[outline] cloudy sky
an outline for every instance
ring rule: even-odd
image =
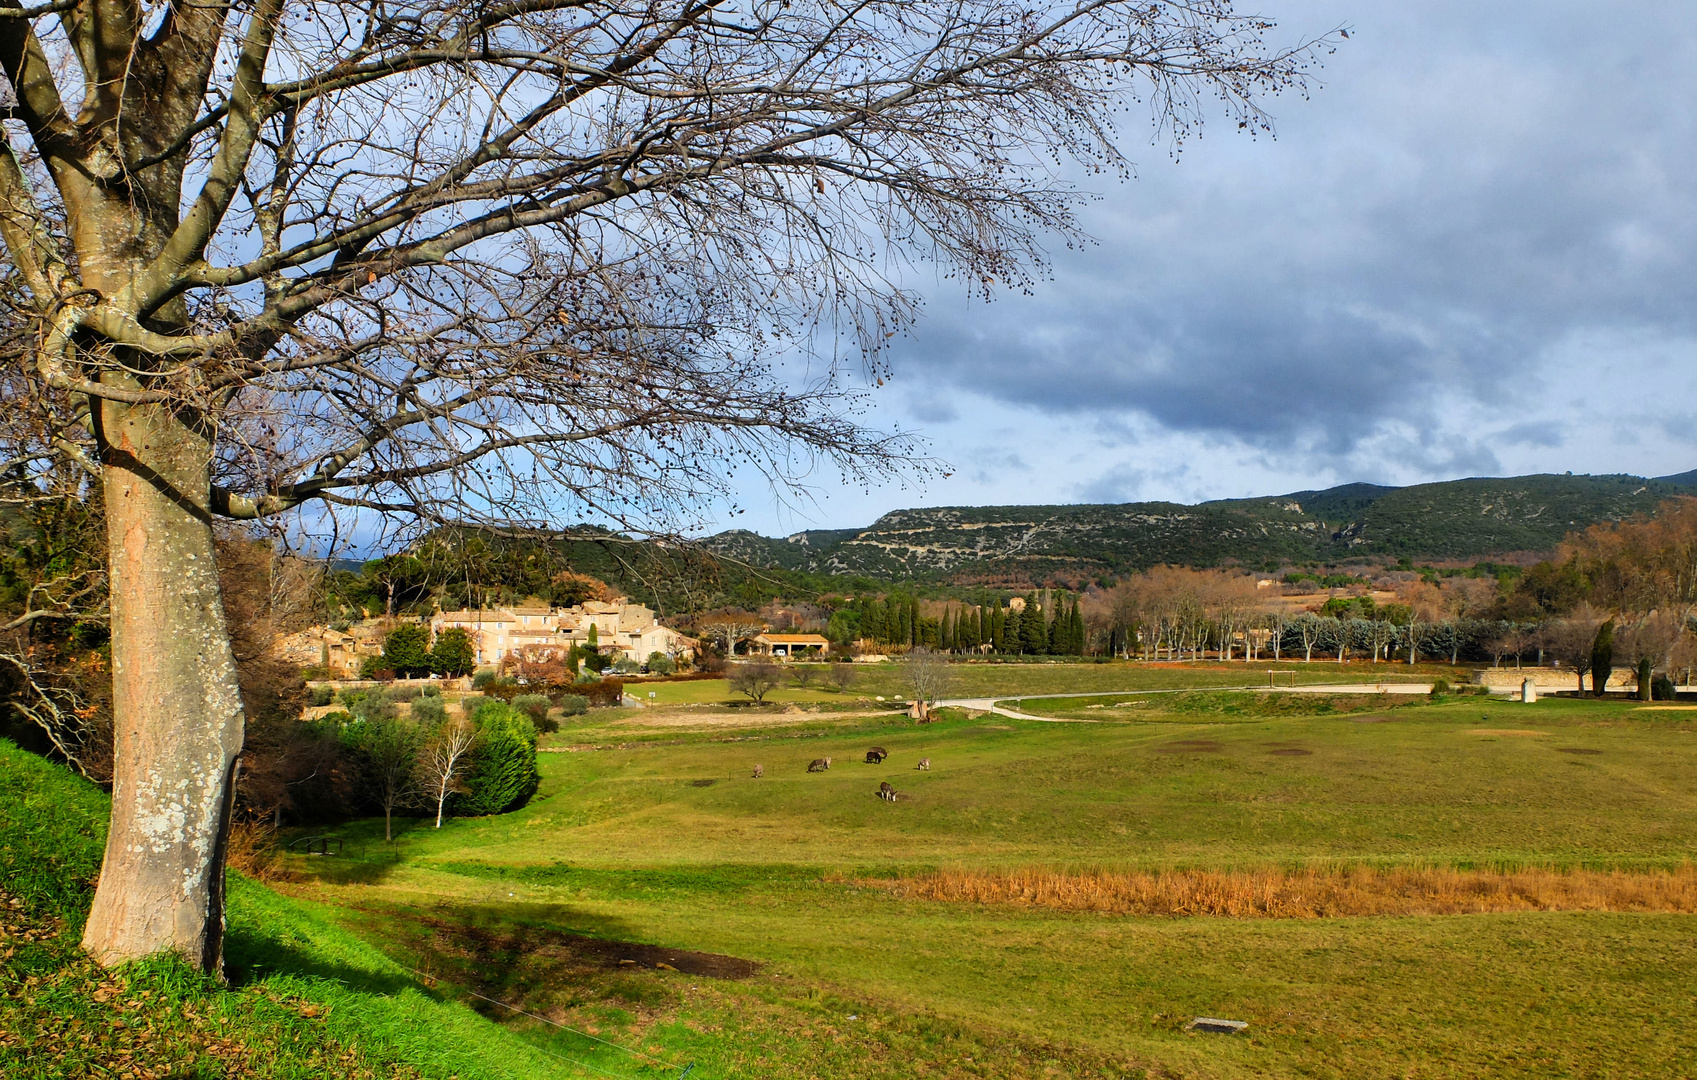
[[[1312,99],[1274,98],[1277,139],[1250,139],[1217,122],[1177,158],[1141,130],[1125,140],[1139,174],[1129,183],[1092,179],[1099,200],[1083,212],[1096,246],[1054,253],[1053,276],[1032,294],[974,303],[942,283],[927,287],[923,321],[895,355],[897,377],[878,394],[874,420],[923,432],[956,472],[918,487],[840,490],[823,480],[816,505],[785,508],[751,486],[736,524],[766,533],[867,524],[888,509],[920,505],[1210,499],[1276,493],[1358,480],[1395,483],[1542,471],[1670,473],[1697,467],[1697,35],[1697,4],[1556,2],[1369,4],[1314,0],[1263,0],[1287,41],[1346,26],[1351,38],[1327,61]]]

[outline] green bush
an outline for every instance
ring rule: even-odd
[[[514,697],[511,702],[512,707],[529,716],[539,732],[547,733],[557,729],[557,724],[552,724],[548,718],[550,703],[547,695],[537,694],[522,694]]]
[[[462,815],[482,815],[502,813],[522,806],[536,790],[541,781],[536,761],[537,729],[529,717],[503,702],[485,701],[472,717],[478,729],[478,740],[471,767],[466,776],[468,791],[456,798],[455,813]]]
[[[1676,686],[1666,674],[1656,674],[1652,680],[1651,686],[1652,698],[1659,701],[1669,701],[1676,700],[1677,696]]]
[[[441,693],[441,688],[433,684],[426,684],[420,688],[420,694],[424,697],[440,697]]]
[[[382,656],[367,657],[362,663],[360,670],[360,678],[369,680],[386,681],[393,680],[396,676],[396,672]]]
[[[382,720],[391,719],[396,716],[396,708],[381,688],[373,688],[368,690],[341,694],[342,700],[355,720]]]
[[[398,703],[412,701],[422,696],[424,690],[418,686],[396,686],[388,689],[386,695],[390,701]]]
[[[657,651],[650,654],[646,666],[651,673],[662,675],[669,675],[674,673],[677,665],[665,654]]]
[[[478,709],[489,699],[480,694],[467,694],[460,700],[460,707],[464,716],[469,719],[473,717]]]
[[[422,696],[412,702],[410,712],[413,719],[432,728],[440,726],[446,720],[446,706],[442,698],[435,696],[426,697]]]
[[[562,716],[576,716],[583,715],[587,712],[589,703],[586,697],[575,694],[565,694],[558,699],[558,708]]]
[[[336,693],[335,688],[328,686],[311,686],[309,690],[309,705],[316,707],[326,706],[333,703]]]
[[[1430,696],[1437,697],[1451,693],[1453,689],[1451,685],[1447,679],[1440,677],[1434,681],[1430,691]]]
[[[472,689],[477,690],[482,690],[498,679],[498,672],[492,668],[483,668],[477,670],[472,678]]]

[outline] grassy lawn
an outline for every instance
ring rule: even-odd
[[[1154,918],[906,899],[876,883],[941,868],[1252,868],[1270,865],[1677,868],[1697,855],[1697,713],[1637,710],[1627,702],[1382,699],[1378,695],[1283,697],[1217,691],[1159,697],[1131,708],[1077,709],[1102,723],[1057,725],[979,715],[920,727],[877,716],[739,733],[668,731],[663,741],[544,756],[545,787],[531,806],[505,817],[409,828],[396,848],[385,848],[366,825],[349,826],[351,857],[308,864],[285,892],[329,905],[345,927],[405,961],[548,1017],[691,1057],[705,1076],[1670,1076],[1697,1070],[1697,1054],[1681,1034],[1697,1017],[1688,974],[1697,958],[1693,915],[1539,910],[1477,915],[1300,919]],[[686,952],[675,973],[641,963],[610,968],[593,948],[634,941]],[[537,1046],[569,1049],[577,1037],[510,1014],[502,1020]],[[1247,1036],[1200,1036],[1182,1029],[1197,1014],[1250,1020]],[[757,971],[718,978],[702,955],[755,961]],[[1138,677],[1213,679],[1212,670],[1142,669]],[[892,804],[872,797],[882,779],[912,797]],[[892,753],[882,766],[859,761],[874,741]],[[808,775],[807,761],[830,755],[832,770]]]
[[[74,939],[98,858],[104,798],[56,769],[0,744],[0,928],[0,1074],[33,1077],[89,1075],[132,1061],[139,1075],[529,1077],[585,1076],[726,1078],[1373,1077],[1657,1077],[1695,1075],[1697,916],[1660,911],[1522,909],[1483,914],[1304,918],[1114,915],[1029,903],[919,899],[902,884],[946,873],[1204,871],[1338,873],[1342,867],[1587,868],[1642,873],[1689,866],[1697,857],[1697,713],[1607,701],[1252,694],[1214,666],[1070,668],[1073,687],[1114,692],[1083,700],[1026,699],[1025,706],[1098,722],[1057,724],[959,712],[924,727],[873,708],[784,702],[759,710],[682,702],[660,709],[594,710],[540,759],[545,785],[527,808],[496,818],[406,823],[393,846],[370,821],[344,826],[345,856],[285,859],[292,880],[234,883],[229,920],[230,989],[221,989],[166,963],[109,977],[76,956]],[[1008,665],[984,677],[985,696],[1056,692],[1050,669]],[[1200,1035],[1183,1029],[1198,1014],[1249,1021],[1243,1036]],[[872,796],[884,779],[908,797],[889,803]],[[1190,681],[1194,694],[1128,694]],[[891,751],[880,766],[861,761],[871,744]],[[48,1059],[33,1050],[46,1039],[67,1052]],[[806,762],[827,755],[834,767],[809,775]]]

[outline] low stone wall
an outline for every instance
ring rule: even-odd
[[[1531,678],[1540,692],[1563,690],[1570,691],[1577,689],[1578,684],[1572,669],[1526,666],[1518,669],[1511,667],[1475,669],[1471,682],[1475,685],[1482,685],[1497,689],[1518,689],[1526,678]],[[1605,688],[1610,691],[1631,691],[1637,688],[1636,674],[1629,668],[1615,668],[1611,673]],[[1591,676],[1586,675],[1585,688],[1590,691],[1592,685]]]

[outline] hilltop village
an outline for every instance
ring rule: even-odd
[[[276,650],[281,658],[308,668],[321,668],[330,679],[355,679],[370,671],[372,661],[382,658],[386,639],[399,625],[427,625],[432,642],[451,629],[463,632],[471,648],[471,661],[478,666],[499,666],[509,660],[561,660],[576,649],[596,652],[610,661],[641,663],[658,654],[675,663],[693,660],[698,646],[696,640],[660,623],[652,609],[619,596],[607,601],[589,600],[568,607],[520,606],[439,611],[427,616],[372,617],[340,629],[323,624],[277,638]]]

